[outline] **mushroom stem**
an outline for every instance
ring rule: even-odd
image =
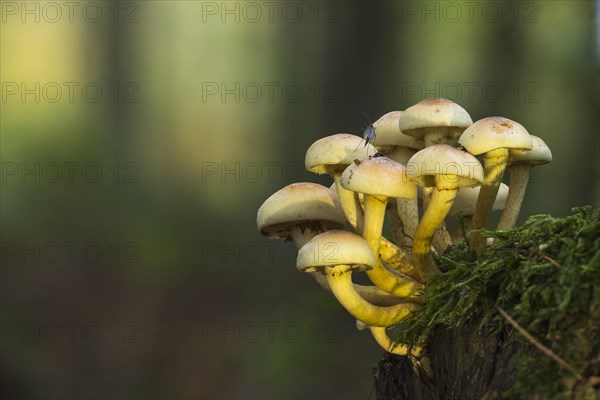
[[[396,270],[416,280],[420,279],[419,275],[415,268],[408,258],[405,252],[399,248],[385,237],[381,237],[380,244],[379,253],[382,259],[392,266]],[[341,174],[336,174],[333,175],[340,204],[349,223],[357,232],[361,232],[364,220],[364,216],[363,211],[355,197],[355,193],[342,187],[340,183]]]
[[[408,199],[396,198],[396,211],[402,225],[403,231],[400,238],[399,245],[402,246],[411,247],[414,236],[419,222],[418,211],[418,206],[417,199]]]
[[[429,206],[429,205],[431,198],[432,190],[434,190],[430,187],[423,187],[422,192],[422,205],[423,213]]]
[[[383,227],[387,198],[381,198],[377,196],[367,195],[365,193],[365,221],[362,234],[364,238],[371,246],[375,255],[378,256],[380,244],[381,234]]]
[[[448,127],[428,127],[423,137],[425,147],[429,147],[433,145],[440,144],[447,144],[448,138],[447,139],[448,131]],[[432,192],[431,188],[423,188],[423,212],[427,209],[431,200]]]
[[[404,230],[402,221],[398,215],[397,210],[396,212],[397,206],[396,199],[391,199],[388,204],[392,207],[387,207],[387,212],[389,213],[391,224],[392,237],[395,244],[401,247],[404,247],[403,243],[404,241],[403,228]]]
[[[400,355],[404,356],[409,354],[409,350],[411,350],[408,346],[395,342],[390,339],[388,335],[385,327],[379,327],[369,326],[369,330],[376,341],[385,351],[396,355]],[[411,351],[412,355],[419,356],[421,353],[422,349],[418,347],[413,347]]]
[[[413,155],[415,154],[416,150],[403,146],[396,146],[393,152],[388,156],[393,160],[405,166]]]
[[[505,207],[502,213],[497,229],[500,230],[505,230],[514,228],[518,219],[520,211],[528,184],[531,169],[534,168],[530,165],[520,165],[509,165],[510,177],[509,190],[506,201]]]
[[[336,186],[339,201],[347,220],[357,231],[361,231],[364,222],[363,211],[358,200],[355,198],[355,193],[342,187],[341,182],[341,172],[335,172],[333,176]]]
[[[353,284],[355,290],[361,298],[370,303],[377,306],[391,306],[399,304],[404,302],[407,300],[404,298],[400,298],[392,295],[376,287],[377,286],[365,285]],[[410,300],[420,304],[424,303],[422,297],[416,297],[414,298],[410,297]],[[329,288],[328,286],[328,291],[332,291]],[[321,273],[323,277],[324,275]]]
[[[381,237],[379,251],[382,260],[386,262],[397,271],[408,276],[416,281],[421,282],[419,273],[408,257],[406,253],[384,237]]]
[[[447,140],[448,131],[448,127],[430,127],[427,128],[423,137],[425,147],[429,147],[433,145],[440,144],[447,144],[448,138]],[[432,194],[431,190],[427,190],[427,188],[424,188],[423,193],[423,208],[424,212],[429,205]]]
[[[396,324],[408,315],[412,311],[417,309],[419,305],[413,302],[404,302],[393,306],[383,307],[373,305],[361,297],[355,290],[352,281],[351,271],[337,271],[333,268],[327,268],[324,273],[331,289],[334,295],[343,307],[353,316],[371,326],[392,326]]]
[[[411,279],[404,279],[392,273],[383,267],[380,260],[380,249],[381,235],[385,214],[387,199],[365,194],[365,221],[363,229],[363,237],[370,245],[376,257],[376,264],[373,269],[366,271],[369,278],[375,285],[384,291],[399,297],[408,297],[414,294],[418,290],[423,286]]]
[[[423,138],[424,140],[425,148],[436,144],[446,144],[447,142],[448,131],[448,127],[441,126],[443,127],[431,127],[427,128]]]
[[[431,254],[431,241],[437,229],[448,213],[456,196],[457,190],[453,189],[438,190],[434,186],[430,205],[425,212],[417,229],[413,246],[413,257],[422,276],[424,278],[441,273],[434,260]],[[438,182],[445,177],[436,179]]]
[[[471,230],[478,229],[486,227],[490,215],[497,195],[504,171],[508,162],[509,152],[507,148],[499,148],[485,153],[484,158],[484,183],[481,187],[472,219]],[[487,241],[478,233],[476,232],[470,235],[470,247],[477,255],[481,255],[485,248]]]

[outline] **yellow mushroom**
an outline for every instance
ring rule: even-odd
[[[377,150],[370,144],[364,146],[364,142],[359,136],[341,133],[325,137],[314,142],[307,151],[305,157],[305,166],[308,171],[320,174],[328,174],[333,177],[340,204],[348,221],[358,232],[362,232],[364,214],[362,208],[354,192],[345,189],[341,186],[340,181],[343,170],[356,160],[364,159],[369,155],[374,155]],[[381,258],[396,270],[409,276],[414,279],[419,278],[406,253],[397,246],[385,238],[381,238]]]
[[[363,147],[362,140],[359,136],[343,133],[339,133],[322,138],[313,143],[306,152],[305,159],[305,166],[308,171],[320,174],[327,174],[331,175],[335,183],[340,203],[348,221],[354,227],[362,227],[362,212],[353,192],[348,191],[341,187],[340,182],[341,176],[346,167],[354,162],[355,159],[362,159],[374,154],[378,151],[370,143]]]
[[[376,286],[385,291],[400,297],[412,296],[416,291],[422,288],[421,284],[406,276],[402,277],[391,274],[379,261],[381,236],[383,227],[387,201],[392,198],[416,199],[416,185],[409,181],[406,175],[404,166],[386,157],[381,156],[355,162],[346,168],[341,177],[341,185],[344,189],[363,194],[365,207],[365,216],[362,235],[370,245],[376,257],[376,263],[373,269],[367,271],[367,275]]]
[[[463,131],[473,123],[471,117],[465,109],[459,105],[449,100],[442,98],[434,98],[424,100],[406,109],[399,119],[399,127],[402,132],[407,135],[423,139],[425,147],[437,144],[446,144],[449,139],[454,139],[459,137]],[[434,246],[439,253],[451,244],[451,239],[443,221],[435,235],[433,242]],[[424,188],[422,197],[423,211],[427,210],[431,197],[431,188]]]
[[[288,185],[270,196],[260,207],[257,214],[257,227],[260,233],[266,237],[283,239],[292,238],[299,249],[316,235],[330,229],[342,227],[345,223],[345,218],[339,206],[336,193],[321,185],[313,183],[301,182]],[[354,285],[357,292],[367,300],[379,305],[390,305],[398,303],[398,299],[375,287],[370,286]],[[311,273],[311,275],[324,290],[331,291],[323,274],[319,273]]]
[[[449,100],[441,98],[433,98],[424,100],[406,109],[399,119],[399,128],[406,135],[423,138],[425,147],[428,147],[435,144],[443,144],[447,143],[448,138],[458,138],[462,132],[472,124],[472,120],[466,110],[457,104]]]
[[[337,204],[337,196],[326,187],[313,183],[302,182],[291,184],[274,193],[262,204],[257,213],[257,228],[262,235],[271,238],[287,238],[291,237],[299,248],[319,233],[323,232],[328,229],[339,228],[345,224],[345,219]],[[311,274],[323,288],[328,289],[326,281],[320,274]]]
[[[408,161],[416,152],[424,147],[424,143],[422,138],[418,138],[403,134],[399,127],[399,119],[404,111],[393,111],[384,115],[373,124],[376,131],[376,137],[373,143],[379,151],[387,154],[389,158],[405,166]],[[419,220],[418,211],[418,202],[416,198],[412,199],[397,198],[395,201],[395,210],[391,210],[392,220],[392,230],[394,237],[398,244],[405,247],[412,247],[412,239],[416,230]]]
[[[357,319],[373,326],[393,326],[419,307],[417,303],[409,301],[404,301],[398,304],[386,307],[376,306],[362,298],[356,291],[352,282],[352,271],[366,271],[373,268],[376,263],[376,258],[369,244],[361,237],[353,233],[337,230],[331,230],[316,236],[304,245],[299,251],[297,261],[297,268],[303,272],[322,272],[326,277],[328,283],[334,295],[344,308]]]
[[[407,176],[418,185],[432,189],[432,196],[430,204],[426,210],[418,226],[413,245],[413,255],[417,267],[424,278],[441,273],[431,255],[431,241],[436,230],[448,213],[459,188],[478,186],[483,180],[483,170],[481,165],[475,157],[466,152],[454,147],[443,144],[438,144],[426,148],[418,152],[412,157],[407,166]]]
[[[387,333],[386,327],[380,327],[370,326],[357,319],[356,324],[357,329],[361,331],[367,329],[369,329],[374,339],[386,352],[397,355],[404,356],[409,355],[418,356],[422,355],[423,351],[421,347],[416,346],[411,348],[405,345],[393,341]]]
[[[515,121],[502,117],[487,117],[476,122],[461,135],[458,142],[470,153],[474,155],[483,154],[485,173],[485,180],[480,191],[472,221],[471,229],[478,229],[486,227],[509,157],[509,149],[517,149],[530,150],[533,144],[531,137],[525,128]],[[479,233],[475,233],[470,236],[470,248],[479,255],[484,251],[486,242]]]

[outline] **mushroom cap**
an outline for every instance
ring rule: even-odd
[[[337,199],[337,195],[328,188],[314,183],[301,182],[291,184],[274,193],[260,207],[257,214],[257,228],[262,235],[272,238],[285,238],[289,236],[292,227],[304,224],[314,224],[319,222],[329,229],[342,227],[345,223],[345,218]]]
[[[439,188],[453,188],[472,187],[480,185],[484,179],[483,168],[478,160],[472,155],[464,151],[452,146],[444,144],[437,144],[426,148],[416,153],[409,161],[406,169],[408,177],[417,184],[421,186],[435,186]]]
[[[365,144],[363,140],[360,136],[344,133],[340,133],[322,138],[314,142],[307,151],[305,157],[305,166],[308,171],[320,174],[330,173],[343,170],[357,158],[364,158],[377,152],[376,148],[370,144]]]
[[[368,242],[360,236],[350,232],[338,230],[331,230],[317,235],[310,240],[299,250],[297,258],[297,269],[303,272],[311,272],[322,271],[328,267],[333,268],[341,272],[354,271],[364,271],[372,269],[376,264],[375,256]]]
[[[343,172],[341,180],[341,184],[345,189],[360,193],[377,196],[383,196],[391,198],[401,198],[412,199],[416,198],[416,186],[407,178],[406,169],[403,165],[392,160],[386,157],[370,157],[370,158],[350,164]]]
[[[404,111],[391,111],[379,118],[373,125],[375,129],[376,135],[375,139],[373,143],[376,146],[401,146],[416,149],[421,149],[424,147],[424,143],[422,139],[407,135],[401,132],[399,125],[399,119],[403,112]]]
[[[550,149],[542,139],[536,136],[531,135],[533,145],[531,150],[514,149],[510,151],[510,164],[513,165],[533,165],[532,166],[545,164],[552,161],[552,154]]]
[[[455,215],[461,211],[464,215],[473,215],[481,187],[479,185],[478,187],[464,188],[459,189],[453,204],[448,214],[451,215]],[[493,211],[500,210],[504,208],[509,189],[508,185],[501,183],[499,187],[498,193],[492,208]]]
[[[425,99],[424,100],[410,107],[403,112],[399,119],[399,128],[404,134],[417,137],[423,137],[427,131],[427,128],[444,127],[448,127],[448,137],[455,138],[459,136],[468,127],[473,123],[471,118],[465,109],[459,105],[449,100],[443,98]]]
[[[521,124],[503,117],[494,116],[481,119],[477,121],[463,132],[458,141],[464,147],[473,155],[477,155],[501,148],[530,150],[533,144],[531,136]]]

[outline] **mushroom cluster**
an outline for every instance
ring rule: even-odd
[[[468,239],[470,251],[477,255],[485,253],[487,242],[476,230],[487,227],[492,210],[502,210],[498,229],[506,230],[515,227],[532,167],[552,161],[551,151],[540,138],[530,135],[521,124],[503,117],[487,117],[473,123],[468,113],[456,103],[445,99],[427,99],[405,110],[387,113],[374,123],[375,137],[372,143],[354,134],[339,133],[319,139],[310,146],[305,155],[305,165],[308,171],[330,175],[334,182],[330,188],[314,183],[294,183],[283,188],[268,198],[258,210],[257,228],[266,237],[293,240],[298,247],[297,269],[311,275],[323,289],[331,293],[356,320],[358,329],[369,329],[377,343],[387,351],[395,354],[417,356],[423,352],[421,348],[409,348],[390,339],[386,329],[397,324],[424,303],[422,292],[428,278],[441,273],[432,254],[442,254],[451,244]],[[353,284],[352,274],[365,272],[373,285]],[[383,235],[386,211],[391,222],[392,241]],[[501,182],[506,168],[511,175],[508,187]],[[450,234],[445,224],[455,224]]]

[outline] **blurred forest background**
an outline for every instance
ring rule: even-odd
[[[2,94],[0,123],[2,172],[1,191],[1,394],[8,398],[365,398],[371,393],[373,368],[382,353],[368,333],[356,331],[354,320],[307,276],[297,273],[293,243],[264,240],[255,229],[256,210],[270,194],[293,181],[331,182],[303,171],[304,152],[315,139],[338,132],[361,133],[367,123],[363,111],[373,121],[390,110],[402,110],[427,97],[446,97],[462,105],[475,120],[496,114],[514,119],[545,140],[555,154],[553,163],[535,170],[520,219],[532,214],[568,215],[571,208],[600,201],[598,2],[590,1],[488,2],[358,2],[203,2],[197,1],[79,2],[3,2],[0,38]]]

